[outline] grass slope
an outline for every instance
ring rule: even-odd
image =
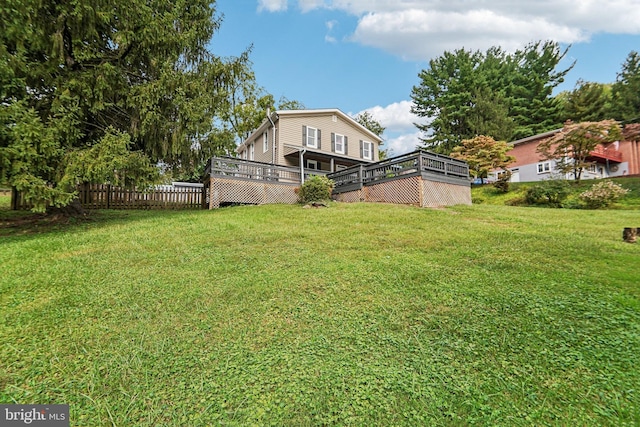
[[[327,209],[302,209],[297,206],[236,207],[211,211],[175,212],[104,212],[95,220],[37,233],[10,232],[0,239],[0,344],[0,403],[69,403],[73,426],[230,425],[638,425],[640,421],[640,246],[621,242],[621,228],[639,223],[635,211],[578,211],[481,205],[434,210],[379,204],[336,204]]]
[[[527,188],[539,183],[527,182],[525,183],[511,183],[509,193],[502,193],[498,191],[492,185],[472,186],[472,198],[474,203],[483,204],[503,205],[507,204],[511,201],[524,198]],[[640,177],[626,177],[607,179],[616,183],[629,190],[629,193],[616,204],[614,208],[623,209],[640,209]],[[577,200],[580,193],[590,189],[592,185],[602,180],[584,180],[577,184],[571,181],[572,189],[569,199]]]

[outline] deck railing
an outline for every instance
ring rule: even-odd
[[[392,158],[368,165],[359,165],[327,175],[335,182],[334,192],[346,192],[361,188],[365,185],[394,179],[422,175],[434,174],[461,179],[469,179],[469,169],[466,162],[446,156],[420,150],[408,154]]]
[[[305,170],[305,179],[312,175],[326,175],[335,182],[334,192],[344,192],[362,188],[362,186],[393,179],[415,176],[441,175],[454,179],[469,179],[469,169],[467,163],[444,155],[419,150],[408,154],[395,157],[371,164],[360,164],[332,173],[315,170]],[[273,181],[281,183],[300,184],[300,169],[296,167],[288,167],[228,157],[214,157],[209,162],[205,174],[214,177],[227,177],[237,179]]]
[[[254,180],[277,181],[283,183],[287,183],[300,184],[300,170],[296,168],[275,165],[271,164],[245,160],[229,157],[213,157],[210,161],[205,172],[206,175],[221,177],[238,178],[243,179]]]

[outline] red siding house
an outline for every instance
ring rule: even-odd
[[[562,175],[556,168],[556,160],[545,160],[537,150],[539,144],[550,138],[562,129],[555,130],[514,141],[509,144],[514,148],[507,154],[514,156],[516,160],[508,166],[512,173],[511,182],[525,182],[538,181],[558,176],[573,180],[573,174]],[[589,160],[593,162],[592,166],[583,172],[582,179],[593,179],[640,174],[640,141],[631,139],[615,142],[606,146],[598,146],[591,154]],[[495,171],[490,178],[496,179],[499,172]]]

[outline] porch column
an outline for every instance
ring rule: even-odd
[[[301,178],[301,184],[304,184],[305,179],[304,178],[304,150],[300,150],[299,153],[300,174],[301,175],[300,180]]]
[[[335,172],[335,168],[334,159],[333,156],[330,160],[330,170],[332,173]]]

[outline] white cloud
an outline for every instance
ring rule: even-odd
[[[404,100],[399,102],[393,103],[385,107],[379,106],[375,106],[364,110],[357,114],[359,114],[366,111],[370,113],[372,117],[384,127],[385,127],[387,132],[402,132],[413,131],[416,129],[414,123],[421,123],[425,121],[411,112],[412,101]]]
[[[421,132],[416,128],[415,123],[425,123],[425,119],[419,117],[411,113],[412,102],[407,99],[402,101],[393,103],[384,107],[380,106],[376,106],[363,110],[357,114],[367,112],[386,129],[384,134],[385,142],[383,148],[390,149],[390,154],[395,156],[407,153],[415,150],[420,141]]]
[[[338,21],[334,20],[330,20],[332,21],[327,21],[325,24],[326,27],[328,32],[325,36],[325,41],[329,43],[336,43],[337,39],[331,35],[332,30],[338,25]]]
[[[266,10],[266,11],[270,12],[287,11],[287,0],[258,0],[258,11]]]
[[[594,34],[601,33],[628,34],[640,34],[640,8],[637,0],[611,0],[605,3],[594,0],[488,0],[473,2],[466,0],[298,0],[298,7],[304,12],[322,8],[342,11],[358,17],[358,23],[350,40],[387,51],[406,59],[427,60],[445,51],[460,48],[484,50],[497,44],[510,51],[522,47],[531,41],[552,40],[562,43],[572,43],[586,41]],[[286,4],[285,0],[259,0],[260,4]]]
[[[491,46],[499,46],[508,51],[513,51],[532,41],[550,39],[566,43],[573,43],[586,40],[587,36],[579,29],[553,24],[538,18],[530,20],[512,18],[499,15],[492,11],[486,10],[467,11],[463,13],[415,10],[396,12],[370,13],[361,18],[352,39],[362,44],[377,47],[407,59],[416,60],[425,60],[438,55],[446,50],[450,51],[462,47],[473,50],[484,50]]]
[[[397,137],[388,139],[384,144],[383,149],[389,149],[389,157],[397,156],[411,152],[416,150],[417,146],[420,144],[420,140],[421,132],[415,132],[408,134],[404,134]]]

